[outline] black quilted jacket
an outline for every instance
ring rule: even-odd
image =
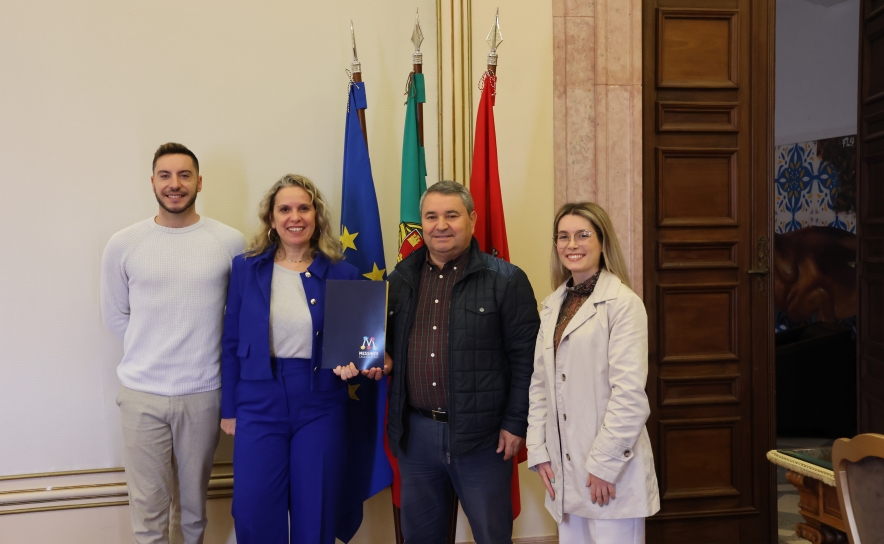
[[[500,430],[504,429],[517,436],[525,437],[527,428],[528,390],[533,369],[533,354],[540,321],[533,291],[526,274],[516,266],[481,252],[473,238],[465,274],[452,290],[448,344],[449,378],[449,451],[451,455],[463,455],[497,444]],[[408,342],[415,313],[421,265],[426,261],[425,246],[399,263],[389,277],[389,311],[387,327],[387,350],[395,360],[389,396],[389,416],[387,430],[390,447],[395,455],[405,447],[407,431],[406,415],[407,395],[406,373]]]

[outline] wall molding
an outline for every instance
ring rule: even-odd
[[[473,31],[472,26],[472,0],[437,0],[437,63],[438,127],[439,179],[453,180],[465,185],[469,183],[471,171],[473,147],[473,104],[474,84],[472,54]]]
[[[123,468],[110,468],[48,473],[42,473],[0,477],[0,515],[16,514],[73,509],[128,505],[128,492]],[[233,479],[232,462],[214,464],[209,484],[208,500],[232,497]]]
[[[559,540],[557,535],[551,535],[553,536],[531,537],[513,538],[512,540],[513,544],[558,544]],[[458,544],[475,544],[474,540],[455,543]]]

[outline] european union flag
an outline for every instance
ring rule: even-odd
[[[350,541],[362,523],[362,503],[392,483],[392,472],[384,451],[384,420],[387,391],[387,379],[373,381],[360,377],[349,380],[348,422],[349,438],[348,461],[345,467],[345,487],[339,507],[336,536],[345,543]],[[366,141],[362,131],[357,111],[367,107],[364,82],[351,82],[346,120],[341,215],[341,240],[346,261],[356,266],[364,277],[376,281],[386,280],[385,263],[378,206]]]

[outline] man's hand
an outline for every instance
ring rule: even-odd
[[[335,375],[342,377],[340,378],[345,381],[357,376],[360,372],[356,367],[354,363],[350,362],[348,366],[338,366],[333,369]]]
[[[227,419],[221,419],[220,426],[223,431],[227,434],[232,436],[236,434],[235,433],[236,419],[234,418]]]
[[[555,481],[555,477],[550,462],[545,462],[539,464],[535,467],[545,486],[551,499],[555,501],[555,492],[552,485]]]
[[[380,380],[384,376],[389,375],[392,371],[393,365],[393,361],[389,354],[385,350],[384,357],[384,363],[383,368],[376,367],[362,371],[362,375],[374,380]]]
[[[602,506],[609,504],[609,501],[616,498],[616,488],[615,484],[605,481],[589,473],[586,486],[590,488],[590,496],[592,503]]]
[[[498,447],[496,451],[498,453],[504,452],[504,459],[505,461],[510,459],[520,451],[524,443],[524,438],[516,436],[505,430],[501,429],[499,438]]]

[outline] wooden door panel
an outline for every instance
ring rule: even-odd
[[[657,266],[661,269],[677,269],[682,270],[695,268],[700,269],[725,269],[738,268],[736,260],[736,252],[737,244],[733,242],[721,242],[677,240],[659,241],[657,255]]]
[[[737,440],[739,417],[701,420],[663,420],[659,422],[661,446],[660,459],[665,468],[660,483],[661,499],[675,499],[729,497],[741,494],[737,489]]]
[[[737,221],[736,189],[737,149],[681,148],[658,148],[658,178],[659,222],[661,226],[701,226],[734,225]]]
[[[881,429],[884,429],[884,403],[878,399],[870,396],[866,396],[860,400],[860,419],[868,430],[867,432],[876,432],[881,433]]]
[[[865,212],[863,219],[867,225],[884,222],[884,184],[879,180],[884,180],[884,156],[859,157],[860,165],[859,171],[861,178],[871,181],[867,185],[867,199],[861,199],[861,209]],[[868,144],[874,144],[876,140],[869,140]]]
[[[734,11],[709,9],[681,9],[659,8],[657,12],[658,24],[658,88],[726,88],[737,87],[738,75],[736,53],[738,49],[736,44],[738,14]]]
[[[745,544],[746,541],[740,539],[740,521],[736,519],[707,519],[701,518],[694,520],[687,520],[680,524],[660,525],[649,526],[647,536],[648,542],[693,542],[707,544]]]
[[[736,324],[736,287],[732,285],[718,286],[707,284],[684,286],[659,285],[658,297],[660,311],[659,364],[738,360],[734,331]]]
[[[773,312],[769,277],[748,274],[764,268],[773,225],[772,186],[770,179],[772,89],[770,85],[773,0],[644,0],[644,191],[645,289],[649,320],[649,396],[652,412],[649,426],[661,491],[661,511],[648,521],[648,541],[669,543],[766,542],[773,536],[770,468],[763,454],[773,445],[771,403]]]
[[[857,150],[858,162],[858,200],[857,235],[860,241],[858,254],[859,294],[858,343],[858,431],[884,433],[884,0],[864,0],[861,4],[859,100]]]
[[[738,132],[738,103],[671,102],[658,102],[657,115],[657,132]]]
[[[739,403],[738,382],[739,375],[717,375],[710,377],[695,376],[689,377],[658,377],[658,397],[660,406],[674,406],[722,404]]]

